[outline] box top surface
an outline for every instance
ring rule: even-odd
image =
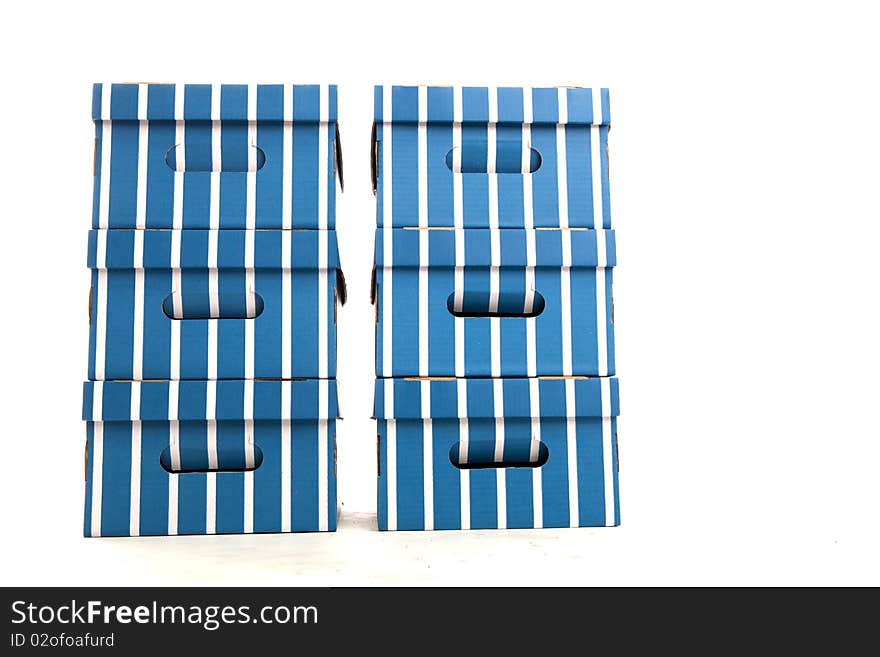
[[[250,84],[169,84],[147,83],[97,83],[93,85],[92,117],[94,121],[122,120],[173,121],[185,120],[321,122],[331,123],[337,120],[337,85]]]
[[[286,380],[148,381],[89,381],[84,383],[83,406],[83,421],[247,420],[304,420],[334,419],[338,417],[336,380],[331,379],[311,380]],[[283,407],[282,400],[286,397],[291,401],[287,407]],[[213,400],[213,410],[209,411],[209,400]]]
[[[177,230],[91,229],[88,235],[87,266],[91,269],[135,269],[135,254],[140,253],[141,265],[144,269],[241,269],[332,270],[340,268],[336,232],[312,230],[262,230],[250,231],[239,229],[205,230],[193,229]],[[216,239],[216,262],[211,262],[209,243]],[[290,257],[287,262],[282,261],[285,240],[289,240]],[[245,254],[250,232],[253,241],[252,260]],[[179,251],[175,251],[175,244],[179,244]]]
[[[375,383],[374,417],[378,419],[492,419],[497,418],[496,405],[501,404],[504,419],[524,418],[615,417],[619,414],[618,380],[614,378],[555,377],[493,379],[489,378],[455,379],[451,378],[421,378],[377,379]],[[566,403],[567,398],[575,401],[572,406]]]
[[[376,122],[463,123],[495,123],[569,125],[610,125],[610,102],[608,88],[558,87],[541,88],[521,87],[465,87],[376,85],[374,89],[374,116]]]

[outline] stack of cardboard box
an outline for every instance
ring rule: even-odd
[[[373,298],[376,305],[376,382],[374,414],[378,422],[378,510],[380,530],[411,529],[600,526],[619,524],[616,430],[618,392],[614,369],[612,289],[615,243],[609,212],[607,143],[609,111],[608,90],[577,88],[476,88],[376,86],[372,174],[378,202]]]
[[[83,416],[87,423],[85,535],[188,534],[335,530],[336,522],[335,428],[336,417],[336,302],[345,302],[335,234],[336,170],[340,169],[335,86],[100,84],[94,86],[93,107],[96,135],[93,229],[89,235],[88,265],[91,269],[89,381],[85,383]]]

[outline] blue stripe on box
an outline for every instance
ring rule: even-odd
[[[452,125],[432,125],[426,128],[428,201],[428,226],[452,226],[454,222],[453,189],[453,180],[446,164],[446,156],[452,142]],[[427,95],[429,121],[434,113],[444,111],[447,106],[451,106],[452,100],[451,89],[428,88]]]
[[[450,467],[450,449],[459,442],[460,438],[457,422],[432,422],[433,444],[433,463],[435,464],[433,476],[434,504],[434,528],[439,529],[459,529],[461,525],[461,502],[460,473],[455,467]],[[455,414],[451,397],[437,401],[432,393],[432,414],[441,417],[448,417]]]
[[[541,469],[543,500],[543,518],[545,526],[568,526],[569,522],[568,491],[566,422],[557,418],[564,418],[567,412],[566,403],[565,381],[542,381],[540,390],[541,439],[547,446],[550,455],[547,461]]]
[[[140,488],[141,503],[140,508],[140,532],[144,535],[163,535],[168,532],[169,476],[161,467],[157,467],[161,454],[169,445],[169,429],[167,423],[153,422],[143,422],[142,427],[141,483]]]
[[[581,482],[578,496],[579,524],[583,526],[600,526],[605,524],[604,485],[604,477],[602,439],[602,428],[601,423],[593,423],[577,422],[577,453],[576,457],[578,477]]]
[[[532,126],[531,133],[531,146],[540,153],[541,160],[540,175],[532,175],[533,210],[534,222],[535,227],[559,227],[558,171],[557,166],[556,135],[555,127],[545,126]]]
[[[106,423],[103,428],[103,437],[105,448],[103,452],[103,468],[102,481],[104,490],[114,491],[112,495],[103,495],[101,511],[101,535],[128,535],[130,525],[130,489],[132,454],[132,428],[130,423]]]
[[[593,226],[592,212],[591,187],[585,182],[590,180],[591,173],[589,129],[582,129],[566,128],[565,135],[567,180],[566,195],[569,218],[569,225],[581,227],[586,226]],[[572,111],[571,104],[568,112]]]
[[[503,228],[521,228],[525,225],[524,212],[524,176],[513,174],[497,174],[497,199],[499,226]],[[496,130],[497,145],[496,150],[496,166],[498,170],[503,169],[521,171],[521,156],[523,149],[530,147],[523,144],[521,126],[499,125]],[[505,160],[503,153],[516,156],[514,161]],[[521,116],[522,102],[521,97],[518,101]],[[503,106],[499,105],[499,116],[502,112]]]
[[[260,422],[260,440],[254,442],[263,454],[263,462],[254,472],[254,532],[276,532],[281,530],[281,457],[280,442],[281,436],[280,421],[264,421]],[[254,394],[254,403],[255,415],[259,417],[269,417],[273,414],[278,415],[281,408],[281,387],[277,386],[261,387],[260,395]]]
[[[226,84],[221,86],[220,91],[221,96],[220,109],[220,121],[230,121],[243,122],[247,121],[247,112],[248,90],[247,85],[237,84]]]
[[[392,176],[394,180],[392,191],[392,208],[395,225],[418,226],[418,132],[416,124],[412,123],[414,115],[417,121],[417,88],[394,88],[392,104],[395,120],[406,121],[392,125]]]
[[[292,461],[295,467],[295,474],[291,478],[293,489],[291,498],[292,516],[291,526],[293,531],[314,531],[318,526],[318,426],[317,422],[303,422],[299,429],[305,439],[293,440],[291,445]]]
[[[210,190],[211,184],[210,161],[206,162],[205,157],[211,153],[212,143],[212,129],[210,121],[188,121],[185,126],[184,146],[185,154],[185,170],[182,175],[183,210],[182,227],[189,229],[210,228],[210,214],[207,210],[210,206]],[[188,85],[184,102],[188,105],[201,101],[196,94],[196,85]],[[200,84],[197,91],[202,92]],[[210,86],[206,92],[210,95]],[[180,148],[179,143],[175,148]]]
[[[152,121],[148,124],[146,214],[146,228],[160,228],[173,226],[174,176],[173,172],[166,162],[166,152],[175,144],[175,130],[174,123],[168,121],[162,122]],[[168,107],[173,113],[174,89],[172,85],[150,85],[148,91],[148,118],[153,111],[165,111]]]
[[[272,228],[282,226],[283,156],[283,130],[280,125],[269,121],[266,117],[283,115],[283,86],[264,86],[257,89],[257,121],[256,134],[257,144],[267,155],[265,163],[255,176],[256,180],[256,192],[255,207],[257,228]],[[294,169],[287,174],[295,177],[298,172]],[[268,154],[279,154],[269,161]]]
[[[239,170],[233,171],[221,170],[219,189],[220,193],[219,204],[219,227],[224,228],[228,227],[232,228],[246,225],[247,189],[247,175],[240,172],[240,166],[248,164],[249,150],[247,116],[247,87],[242,85],[224,85],[221,89],[220,112],[221,119],[237,118],[238,122],[227,121],[221,123],[220,148],[222,169],[228,169],[233,162],[237,164]],[[263,144],[262,140],[258,139],[257,144]]]
[[[270,299],[270,303],[265,304],[259,322],[254,322],[254,341],[262,347],[254,350],[254,371],[260,371],[262,378],[281,378],[281,337],[282,323],[281,319],[282,309],[279,300]],[[278,263],[282,262],[280,241],[272,239],[272,234],[259,231],[255,235],[255,250]],[[255,272],[255,289],[280,289],[282,274],[279,270],[261,269]],[[293,345],[295,350],[299,345]]]
[[[107,339],[105,349],[105,372],[120,372],[115,378],[132,378],[132,346],[133,342],[134,284],[135,275],[133,270],[127,271],[122,270],[113,276],[107,276],[107,302],[103,310],[106,312],[106,325]]]
[[[123,225],[135,219],[138,158],[138,124],[134,122],[112,122],[112,132],[110,174],[111,193],[109,199],[109,213],[111,220],[108,227],[117,227],[114,219],[121,219]],[[134,105],[136,111],[137,103],[137,85],[114,85],[111,94],[111,113],[117,107]]]
[[[399,367],[418,375],[419,341],[418,330],[418,275],[413,276],[395,276],[393,281],[392,308],[394,320],[392,335],[392,355],[395,369]],[[419,231],[396,231],[392,237],[394,252],[402,253],[408,251],[418,253]]]
[[[171,368],[171,325],[164,313],[150,312],[145,312],[143,332],[145,338],[143,342],[143,371],[155,375],[154,378],[165,379],[170,378]],[[144,271],[144,308],[160,308],[166,296],[172,288],[172,278],[170,270],[149,269]],[[148,369],[147,364],[152,364]]]
[[[319,89],[315,87],[299,87],[294,91],[293,106],[294,115],[292,168],[293,182],[293,213],[295,218],[299,215],[310,217],[309,225],[317,226],[318,211],[318,167],[319,141],[318,131],[313,125],[301,125],[296,123],[296,116],[303,111],[316,112],[319,104]]]
[[[428,348],[428,371],[454,371],[455,318],[448,310],[446,299],[455,289],[454,269],[448,268],[437,268],[431,267],[428,271],[428,335],[429,345],[444,344],[446,348]],[[438,253],[454,249],[454,233],[450,231],[430,231],[429,239],[429,265],[439,260]]]

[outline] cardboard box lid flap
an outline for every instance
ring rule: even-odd
[[[443,229],[391,229],[379,228],[376,232],[374,258],[376,267],[415,268],[429,265],[434,268],[456,266],[456,245],[463,245],[465,251],[464,264],[465,268],[484,268],[497,265],[492,259],[494,240],[500,249],[500,267],[519,267],[532,266],[557,268],[562,266],[581,267],[612,267],[616,265],[616,243],[614,230],[474,229],[447,230]],[[420,240],[427,238],[429,257],[427,262],[420,262]],[[385,241],[392,239],[392,262],[385,262]],[[528,245],[533,239],[536,257],[535,262],[529,262]]]
[[[84,383],[83,400],[83,421],[102,421],[231,420],[300,420],[307,421],[336,419],[338,415],[337,391],[335,379],[310,379],[306,380],[219,380],[215,381],[195,380],[167,381],[88,381]],[[213,388],[215,411],[211,416],[206,412],[209,387]],[[290,388],[290,407],[282,408],[282,390],[285,386]],[[326,401],[321,408],[321,397]]]
[[[277,122],[288,121],[308,123],[334,123],[337,119],[337,85],[231,84],[161,84],[151,83],[131,84],[97,83],[93,85],[92,108],[92,120],[138,120],[157,121],[196,120],[247,121],[249,116],[259,122]],[[212,96],[215,92],[220,94],[219,104],[214,103],[215,113],[212,118]],[[285,107],[285,98],[292,98],[291,108]]]
[[[173,246],[180,244],[179,265],[181,269],[221,269],[240,270],[245,268],[245,250],[249,237],[249,231],[236,229],[208,230],[170,230],[94,229],[89,231],[87,265],[91,269],[133,269],[136,249],[142,256],[142,268],[147,269],[167,269],[171,267]],[[336,270],[340,268],[336,231],[302,230],[251,230],[253,242],[253,269],[318,270],[320,265],[325,270]],[[217,240],[216,267],[209,265],[209,243],[212,238]],[[284,239],[290,239],[290,262],[281,262],[282,246]],[[135,240],[141,240],[142,244],[135,248]],[[326,241],[322,249],[321,238]]]
[[[442,378],[421,378],[377,379],[375,383],[374,417],[379,419],[412,420],[428,418],[434,419],[495,419],[499,414],[495,408],[503,409],[503,418],[533,418],[533,408],[538,409],[541,418],[596,417],[616,417],[619,413],[618,379],[613,377],[596,378],[576,377],[534,378],[505,378],[501,379],[481,378],[464,379]],[[423,408],[422,391],[429,386],[430,408]],[[566,398],[574,398],[574,408],[567,408]],[[459,391],[466,396],[466,402],[459,404]]]
[[[556,87],[545,88],[503,87],[383,86],[378,84],[374,89],[374,116],[376,122],[444,124],[461,123],[498,123],[544,125],[610,125],[610,107],[608,88]],[[419,107],[426,102],[428,107]]]

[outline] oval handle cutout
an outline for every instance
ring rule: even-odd
[[[493,299],[491,293],[474,291],[460,292],[456,291],[449,295],[446,303],[448,312],[457,317],[490,317],[527,318],[536,317],[544,311],[545,305],[544,297],[537,291],[527,294],[523,292],[505,292],[497,294],[497,299]]]
[[[162,307],[163,312],[169,319],[176,320],[235,319],[254,319],[262,313],[264,308],[264,302],[261,296],[255,292],[239,293],[225,293],[221,294],[217,304],[213,307],[208,295],[196,295],[184,297],[180,292],[172,292],[163,300]]]
[[[445,160],[448,168],[455,173],[525,174],[537,171],[541,166],[542,158],[539,152],[533,148],[525,147],[518,141],[498,140],[496,145],[494,162],[489,159],[487,142],[466,142],[460,147],[454,147],[447,152]]]
[[[175,465],[170,444],[160,454],[160,465],[167,472],[171,474],[206,473],[239,472],[255,471],[263,464],[263,451],[256,445],[252,445],[253,457],[250,463],[241,443],[233,446],[217,446],[216,464],[211,464],[204,444],[187,448],[179,444],[179,461]]]
[[[503,459],[497,460],[495,453],[495,442],[487,440],[468,441],[467,446],[463,449],[461,443],[456,443],[449,449],[449,459],[453,466],[460,469],[540,468],[549,460],[549,450],[544,442],[532,440],[527,444],[509,444],[505,446],[505,453]]]
[[[222,157],[218,163],[214,162],[212,145],[210,141],[194,143],[185,143],[184,157],[178,157],[179,144],[173,146],[165,153],[165,163],[171,169],[178,172],[253,172],[262,168],[266,161],[266,156],[264,151],[256,145],[251,145],[245,148],[229,149]]]

